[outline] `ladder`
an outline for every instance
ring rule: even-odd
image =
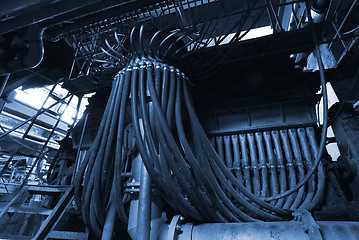
[[[4,234],[0,233],[0,238],[15,239],[25,239],[40,240],[49,238],[56,239],[87,239],[87,233],[79,232],[57,231],[53,231],[54,228],[63,215],[73,199],[73,192],[74,194],[73,186],[37,186],[24,186],[0,213],[0,221],[6,214],[17,213],[48,216],[42,223],[39,229],[33,237],[27,236]],[[29,205],[25,205],[25,200],[36,195],[44,196],[45,195],[57,197],[59,199],[53,209],[51,209],[40,207],[33,207]]]

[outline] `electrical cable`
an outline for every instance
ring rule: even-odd
[[[294,187],[276,196],[268,198],[264,198],[265,201],[270,201],[279,199],[287,196],[295,192],[305,184],[311,177],[316,171],[321,161],[321,159],[325,146],[327,132],[328,124],[328,97],[327,93],[325,75],[324,71],[324,67],[321,56],[321,52],[319,46],[315,29],[313,25],[313,21],[311,17],[309,4],[307,3],[306,9],[307,9],[309,24],[311,26],[312,34],[313,39],[315,47],[314,53],[317,59],[318,64],[319,68],[320,79],[322,88],[323,104],[323,121],[321,137],[319,147],[318,153],[315,158],[313,166],[303,179]]]
[[[75,182],[75,199],[86,225],[97,237],[101,237],[109,207],[114,204],[118,217],[124,225],[128,220],[128,202],[131,198],[129,192],[133,192],[129,181],[121,176],[132,168],[132,160],[139,154],[158,193],[175,212],[197,221],[237,222],[242,221],[278,221],[293,218],[292,212],[298,209],[309,210],[315,207],[322,198],[324,186],[324,176],[320,162],[325,143],[328,114],[324,70],[316,35],[312,28],[315,53],[318,61],[323,98],[324,118],[320,145],[317,150],[314,134],[309,127],[300,132],[295,129],[267,132],[247,133],[239,136],[238,146],[233,144],[227,135],[224,142],[218,142],[216,151],[198,119],[189,90],[189,82],[183,72],[173,67],[171,63],[184,58],[188,48],[202,50],[212,41],[202,41],[207,33],[210,38],[221,18],[221,11],[211,18],[207,15],[200,31],[186,28],[171,31],[162,29],[155,32],[149,40],[148,46],[144,41],[145,25],[135,26],[130,31],[129,43],[132,49],[129,54],[114,52],[124,50],[116,33],[115,38],[120,47],[113,47],[105,40],[109,51],[103,49],[104,53],[113,58],[123,55],[129,62],[115,77],[112,88],[97,134],[80,167]],[[257,1],[250,3],[246,3],[242,10],[246,12],[235,25],[237,32],[228,44],[233,44],[249,32],[240,33]],[[183,10],[183,5],[174,4],[174,8],[181,25],[186,25],[188,20],[192,23],[197,18],[187,17]],[[209,68],[208,62],[200,67],[198,76],[205,76],[216,71],[216,67]],[[137,151],[131,152],[129,139],[133,134]],[[243,155],[246,154],[247,160],[239,161],[239,143]],[[240,165],[243,165],[243,176],[249,178],[242,181]],[[305,161],[301,161],[301,150],[306,154]],[[234,147],[237,147],[236,156],[232,156]],[[273,157],[266,162],[265,154]],[[220,44],[226,37],[218,40],[215,44]],[[274,168],[267,169],[268,161]],[[171,6],[167,2],[165,7],[169,10]],[[287,183],[285,170],[289,171]],[[310,25],[313,29],[311,17],[309,17]],[[312,163],[311,155],[315,155],[315,159]],[[220,58],[221,65],[225,58]]]

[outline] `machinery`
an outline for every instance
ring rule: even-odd
[[[6,171],[15,165],[14,157],[18,154],[32,126],[38,124],[37,119],[60,103],[69,104],[74,95],[79,99],[93,92],[83,117],[71,125],[56,150],[48,151],[48,146],[65,110],[54,124],[47,128],[51,132],[39,152],[29,153],[35,158],[10,203],[0,214],[1,224],[14,218],[9,212],[23,196],[24,191],[30,192],[24,202],[32,202],[41,191],[26,183],[35,168],[39,186],[48,189],[67,188],[61,197],[41,197],[53,205],[60,198],[59,205],[50,208],[54,213],[39,227],[27,220],[33,230],[25,233],[24,239],[57,239],[51,232],[58,224],[73,231],[83,225],[88,239],[292,239],[359,239],[358,171],[359,155],[359,50],[357,40],[359,36],[359,3],[355,0],[188,0],[112,1],[26,0],[5,3],[0,12],[0,75],[4,79],[1,91],[3,105],[13,90],[20,86],[27,88],[61,84],[69,93],[49,107],[43,107],[32,117],[0,135],[0,141],[25,124],[31,122],[16,149],[8,154],[0,174],[4,178]],[[0,230],[9,239],[20,239],[14,228],[3,226]],[[81,239],[70,234],[61,239]],[[339,157],[334,156],[332,148],[339,150]],[[40,163],[44,161],[50,165],[45,169]],[[333,105],[333,96],[339,101]]]

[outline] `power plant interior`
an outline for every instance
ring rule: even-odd
[[[0,239],[157,240],[230,240],[301,239],[316,240],[359,239],[359,22],[359,2],[355,0],[51,0],[2,0],[0,10]]]

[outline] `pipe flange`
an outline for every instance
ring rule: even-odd
[[[180,215],[177,215],[173,217],[169,226],[167,227],[169,228],[167,236],[167,240],[176,240],[179,233],[180,234],[182,232],[181,229],[182,224],[184,220],[184,217]]]

